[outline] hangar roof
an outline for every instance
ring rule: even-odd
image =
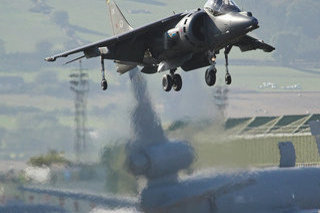
[[[241,118],[230,118],[226,121],[225,125],[225,129],[234,132],[239,136],[251,136],[282,135],[311,135],[311,131],[309,123],[312,121],[320,121],[320,114],[310,114],[308,115],[296,115],[274,116],[263,117]]]

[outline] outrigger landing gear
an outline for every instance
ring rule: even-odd
[[[107,90],[108,86],[107,81],[105,77],[105,71],[104,60],[101,56],[101,71],[102,77],[101,86],[102,90],[105,90],[103,91]]]
[[[216,81],[216,76],[217,70],[215,66],[216,64],[216,56],[213,52],[213,54],[209,54],[208,60],[211,65],[206,71],[205,76],[205,80],[208,86],[210,86],[210,87],[215,85]]]
[[[171,91],[172,87],[177,92],[181,90],[182,86],[182,79],[180,75],[179,74],[175,74],[176,69],[171,69],[169,74],[164,75],[163,78],[162,83],[164,91],[168,92]]]
[[[228,59],[228,55],[230,52],[232,48],[232,45],[230,45],[226,47],[224,52],[225,56],[226,64],[225,63],[226,69],[225,83],[228,85],[230,85],[232,83],[232,79],[230,74],[229,71],[228,66],[229,64]]]

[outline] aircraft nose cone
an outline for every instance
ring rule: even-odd
[[[258,21],[255,17],[245,16],[243,17],[242,18],[242,25],[246,31],[249,30],[247,31],[251,31],[258,28],[259,26],[258,27],[259,22]]]
[[[258,28],[258,21],[255,17],[247,15],[248,14],[237,13],[239,14],[232,14],[231,18],[230,16],[231,28],[235,31],[242,31],[248,32]]]
[[[244,16],[242,19],[243,24],[247,26],[257,26],[258,24],[258,20],[254,17]]]
[[[258,26],[259,22],[257,21],[259,20],[253,17],[251,18],[252,20],[251,21],[251,25],[254,26]]]

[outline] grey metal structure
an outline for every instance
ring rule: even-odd
[[[74,103],[75,105],[75,142],[74,147],[78,161],[82,152],[83,153],[87,148],[87,130],[86,125],[87,117],[86,119],[87,103],[87,95],[89,90],[88,75],[88,74],[83,71],[81,61],[79,63],[79,70],[72,73],[69,77],[71,78],[70,83],[70,88],[73,93],[74,91],[75,97]]]
[[[239,47],[241,51],[247,51],[260,49],[266,52],[272,52],[275,48],[259,40],[247,35],[247,33],[259,28],[258,21],[250,12],[241,11],[237,5],[231,0],[208,0],[203,9],[199,9],[177,14],[150,24],[134,29],[130,25],[121,12],[118,6],[112,1],[108,0],[109,10],[114,36],[109,38],[46,58],[46,61],[52,62],[59,58],[82,52],[83,55],[72,60],[67,63],[83,58],[101,57],[101,64],[102,80],[101,85],[103,90],[106,90],[108,86],[105,76],[104,59],[111,59],[116,63],[117,71],[122,74],[127,72],[138,66],[143,66],[141,72],[149,74],[166,71],[170,71],[170,74],[164,75],[162,82],[164,90],[168,92],[173,88],[176,91],[180,91],[182,87],[182,77],[174,72],[180,67],[185,71],[189,71],[204,67],[210,66],[207,70],[205,76],[205,80],[208,86],[213,86],[216,81],[216,74],[217,70],[215,67],[216,56],[223,48],[226,62],[226,72],[225,81],[227,85],[230,85],[232,80],[228,67],[228,56],[233,46]]]

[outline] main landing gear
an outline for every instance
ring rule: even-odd
[[[176,69],[171,69],[170,72],[170,74],[167,74],[163,76],[162,84],[164,91],[168,92],[171,91],[172,87],[177,92],[181,90],[182,86],[182,79],[180,75],[179,74],[175,74]]]
[[[107,90],[108,86],[107,81],[105,77],[105,71],[104,60],[101,56],[101,72],[102,76],[101,87],[103,91]]]

